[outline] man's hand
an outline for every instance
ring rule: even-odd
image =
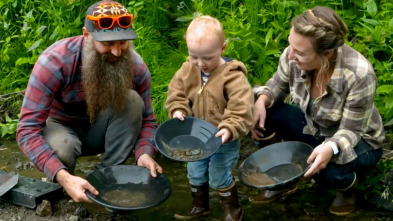
[[[311,166],[304,175],[304,177],[310,177],[315,174],[324,169],[330,161],[333,156],[333,151],[329,145],[327,144],[321,144],[315,148],[309,157],[307,161],[308,164],[312,164]]]
[[[151,156],[147,154],[144,154],[140,156],[137,162],[137,163],[138,166],[142,166],[150,170],[151,172],[151,176],[153,177],[157,177],[157,172],[162,173],[162,168]]]
[[[99,193],[88,181],[80,177],[72,175],[67,171],[64,169],[62,169],[58,171],[56,175],[56,179],[58,182],[64,189],[71,198],[76,202],[92,202],[87,196],[85,193],[86,190],[90,191],[93,195],[98,195]]]

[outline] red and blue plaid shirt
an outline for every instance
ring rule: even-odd
[[[45,50],[38,59],[31,74],[26,90],[22,106],[17,132],[17,140],[20,148],[25,155],[33,162],[37,169],[43,172],[52,180],[57,172],[65,167],[57,157],[55,153],[44,138],[43,133],[47,117],[49,116],[60,121],[88,121],[84,92],[82,88],[81,75],[81,67],[82,49],[84,42],[83,36],[74,37],[63,39],[55,43]],[[150,91],[151,83],[151,75],[146,65],[140,56],[134,50],[134,61],[131,67],[134,69],[134,81],[135,89],[144,101],[145,107],[143,115],[142,129],[135,147],[135,155],[136,159],[143,154],[146,153],[153,155],[157,152],[154,142],[154,136],[157,125],[156,120],[151,103]]]

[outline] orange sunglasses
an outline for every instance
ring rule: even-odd
[[[115,20],[120,28],[129,28],[132,24],[133,16],[132,14],[128,14],[130,15],[126,15],[117,17],[97,17],[89,15],[86,16],[86,18],[91,20],[93,21],[97,21],[100,29],[111,29],[115,23]]]

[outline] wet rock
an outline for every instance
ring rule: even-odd
[[[68,220],[69,221],[79,221],[79,217],[75,215],[71,215]]]
[[[93,172],[95,170],[87,169],[86,170],[82,170],[82,171],[86,176]]]
[[[25,162],[23,165],[23,169],[26,170],[31,169],[30,162]]]
[[[319,207],[317,207],[310,205],[306,205],[304,208],[304,210],[305,214],[306,214],[313,217],[315,216],[319,216],[324,215],[324,211],[323,208]]]
[[[20,161],[15,164],[15,169],[18,170],[23,168],[23,166],[22,161],[21,163]]]
[[[78,207],[74,213],[74,215],[84,218],[89,216],[89,212],[88,211],[85,207],[81,206],[79,207]]]
[[[51,203],[47,200],[43,200],[41,204],[38,205],[36,210],[36,214],[42,217],[47,216],[52,214]]]
[[[5,204],[2,202],[0,202],[0,210],[3,210],[5,208]]]

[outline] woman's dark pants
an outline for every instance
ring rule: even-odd
[[[355,172],[361,182],[376,165],[382,156],[382,148],[374,149],[362,139],[354,148],[357,155],[356,159],[346,164],[337,164],[332,162],[327,165],[325,169],[321,171],[318,175],[314,175],[313,178],[320,186],[337,189],[344,189],[350,186],[354,180]],[[314,148],[323,142],[325,138],[304,134],[302,129],[306,126],[306,122],[304,114],[298,106],[291,105],[283,103],[279,104],[275,104],[274,107],[267,109],[267,113],[265,125],[266,129],[276,132],[280,138],[286,141],[299,141],[304,142],[310,145]]]

